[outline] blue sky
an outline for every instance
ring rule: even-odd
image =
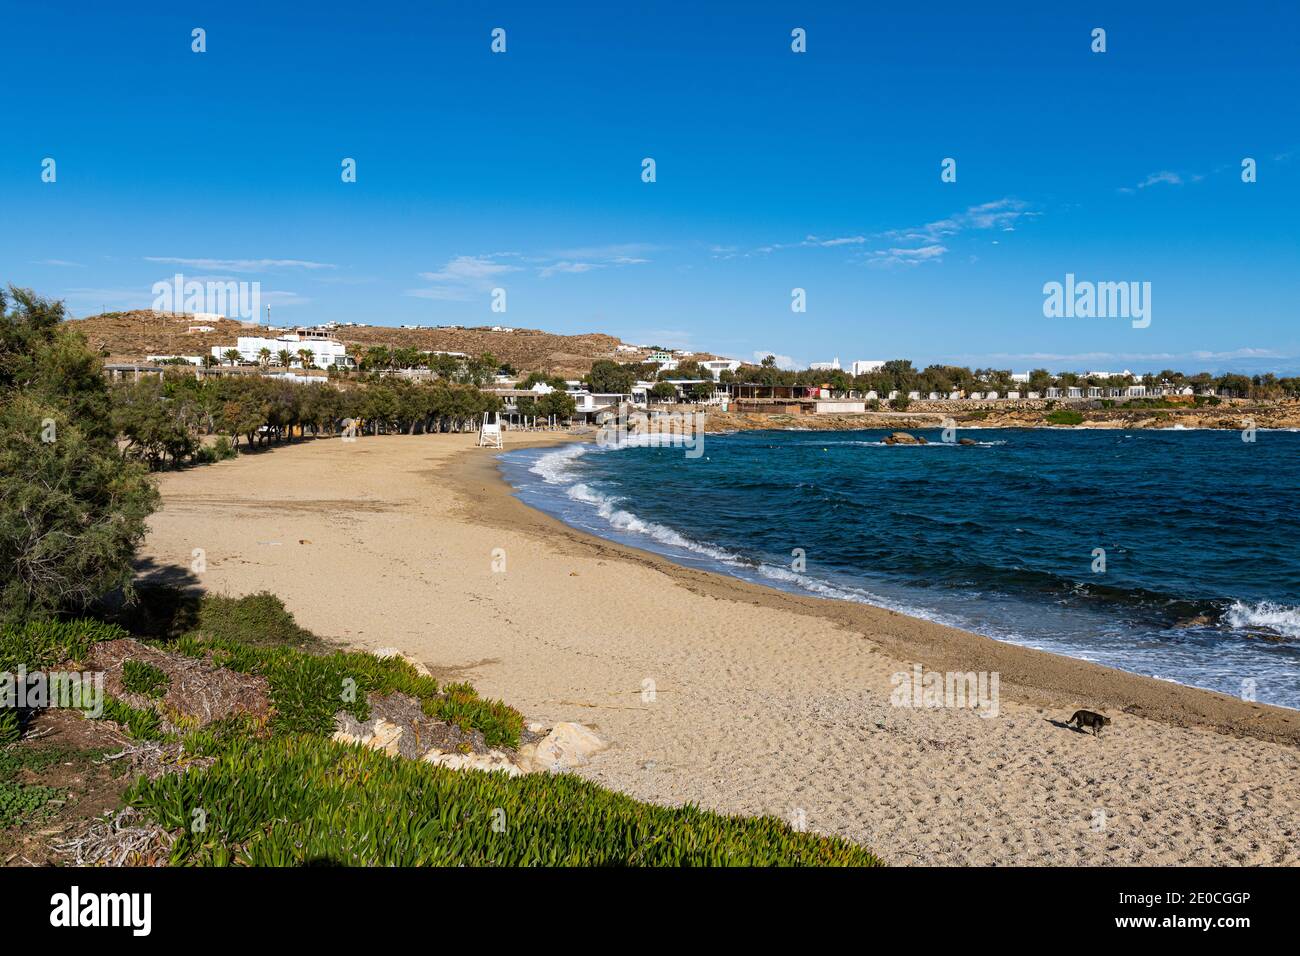
[[[276,324],[353,320],[385,324],[505,324],[568,333],[604,330],[630,341],[709,350],[744,358],[769,351],[796,361],[895,357],[1009,367],[1300,370],[1300,15],[1294,2],[1229,6],[1115,3],[876,5],[852,3],[588,4],[317,4],[173,3],[8,5],[0,70],[0,113],[7,119],[0,161],[0,279],[65,299],[73,315],[150,305],[152,284],[176,274],[258,281]],[[1069,274],[1088,280],[1151,282],[1151,326],[1136,330],[1126,319],[1045,319],[1042,286]],[[490,311],[492,287],[507,289],[507,314]],[[1257,160],[1258,182],[1241,183],[1242,158]],[[1105,54],[1090,52],[1092,28],[1107,30]],[[191,52],[192,28],[206,29],[207,53]],[[341,182],[342,158],[356,158],[357,182]],[[507,53],[490,52],[494,27],[506,29]],[[807,53],[791,52],[793,28],[807,30]],[[957,182],[940,181],[943,158],[957,160]],[[657,182],[641,182],[642,158],[655,158]],[[43,158],[57,160],[57,182],[41,182]],[[807,312],[790,311],[794,287],[806,289]]]

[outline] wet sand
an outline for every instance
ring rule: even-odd
[[[614,745],[581,771],[586,777],[643,799],[745,813],[767,813],[862,842],[894,864],[1294,864],[1300,861],[1300,714],[1011,645],[878,608],[794,595],[701,571],[578,532],[520,503],[500,478],[492,452],[474,448],[472,436],[434,435],[312,441],[161,477],[164,507],[152,520],[144,556],[159,565],[189,567],[193,548],[205,551],[201,586],[220,593],[276,592],[304,625],[321,635],[362,647],[396,646],[423,660],[443,679],[464,679],[541,721],[575,720],[597,728]],[[927,672],[996,672],[1000,680],[996,717],[964,707],[894,707],[892,677],[917,665]],[[1099,738],[1060,726],[1079,707],[1104,712],[1114,720]],[[509,434],[507,448],[564,437]]]

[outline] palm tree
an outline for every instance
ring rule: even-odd
[[[287,349],[283,349],[278,352],[277,358],[282,367],[287,368],[290,366],[292,358],[291,354]]]
[[[241,359],[241,353],[235,348],[224,350],[223,356],[232,366],[236,365]]]
[[[312,361],[313,357],[313,352],[309,349],[303,348],[296,351],[303,369],[314,368]]]
[[[269,365],[272,354],[270,349],[266,347],[262,347],[259,351],[259,363],[264,368]]]

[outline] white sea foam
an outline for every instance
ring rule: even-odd
[[[578,475],[575,467],[576,461],[587,452],[588,446],[580,444],[570,444],[540,456],[529,469],[530,472],[539,476],[548,484],[566,484],[576,479]]]
[[[1287,606],[1268,601],[1262,601],[1253,605],[1237,600],[1223,615],[1223,621],[1233,628],[1245,629],[1252,628],[1267,628],[1288,638],[1300,638],[1300,607]]]
[[[789,588],[794,588],[822,597],[868,604],[951,626],[968,627],[968,622],[927,609],[892,600],[862,588],[845,585],[836,585],[782,566],[749,561],[723,548],[690,539],[670,527],[641,517],[623,507],[626,498],[604,493],[583,481],[575,481],[564,490],[570,500],[590,508],[614,530],[628,535],[643,536],[656,545],[703,558],[738,572],[743,576],[758,576]],[[551,484],[566,484],[577,475],[572,462],[578,457],[575,453],[562,458],[554,451],[540,459],[530,470]],[[546,458],[553,459],[543,467],[539,467]]]

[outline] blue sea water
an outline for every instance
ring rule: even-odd
[[[1261,430],[1253,443],[1230,431],[962,429],[977,446],[944,444],[937,431],[914,431],[932,443],[925,446],[885,446],[885,432],[763,431],[705,437],[703,457],[690,459],[682,448],[573,445],[503,454],[502,470],[522,500],[578,528],[698,567],[789,590],[883,606],[1016,643],[1152,676],[1300,709],[1300,433]]]

